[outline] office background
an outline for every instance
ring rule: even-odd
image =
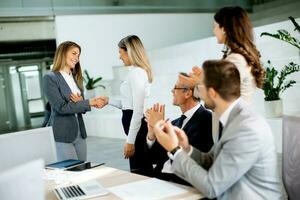
[[[119,85],[125,72],[119,59],[117,44],[120,39],[129,34],[137,34],[142,38],[149,55],[151,63],[154,69],[155,79],[149,105],[158,101],[167,105],[167,115],[171,118],[178,115],[179,109],[171,105],[171,89],[179,71],[189,72],[193,65],[200,65],[204,60],[221,57],[222,46],[218,45],[212,33],[213,14],[217,8],[228,5],[239,5],[248,9],[255,28],[256,43],[262,55],[262,63],[271,60],[276,69],[281,69],[285,63],[290,61],[299,62],[299,53],[295,48],[270,38],[258,36],[264,31],[273,32],[283,28],[293,33],[293,26],[286,18],[293,15],[299,23],[299,14],[300,2],[295,0],[257,1],[192,1],[136,1],[132,0],[80,1],[66,1],[46,0],[42,1],[26,0],[0,0],[0,85],[0,119],[0,132],[3,133],[39,127],[43,119],[46,100],[40,87],[42,76],[50,69],[56,46],[61,42],[67,40],[72,40],[79,43],[82,47],[81,63],[84,69],[88,70],[93,77],[102,76],[106,90],[96,89],[96,95],[107,95],[118,96]],[[109,107],[101,110],[94,110],[85,116],[88,135],[113,138],[125,138],[119,121],[121,116],[118,110]],[[300,100],[299,83],[283,94],[284,112],[289,113],[300,112],[297,102]],[[280,118],[268,120],[274,130],[278,149],[281,145]],[[262,91],[258,89],[254,101],[254,108],[264,115],[264,103]],[[290,77],[299,82],[300,78],[300,74],[296,73]]]

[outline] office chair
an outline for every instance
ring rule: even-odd
[[[0,135],[0,171],[32,160],[39,159],[43,159],[45,164],[49,164],[57,161],[56,150],[54,138],[52,130],[52,127],[48,127],[44,128],[40,128],[5,134]]]
[[[283,178],[283,182],[288,195],[289,200],[300,200],[300,116],[296,117],[297,116],[283,116],[283,153],[282,157],[283,163],[282,169]]]

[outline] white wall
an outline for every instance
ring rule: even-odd
[[[56,16],[55,20],[56,32],[56,38],[58,44],[66,40],[72,40],[80,44],[82,48],[81,62],[82,66],[96,76],[103,76],[104,80],[113,78],[112,71],[112,66],[117,65],[122,65],[119,59],[117,43],[124,37],[128,35],[135,34],[141,38],[147,50],[156,49],[184,42],[191,41],[211,35],[212,14],[120,14],[108,15],[89,15],[67,16]]]

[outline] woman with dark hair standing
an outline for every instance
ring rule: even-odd
[[[151,163],[147,159],[144,154],[144,144],[146,143],[147,127],[143,114],[144,112],[145,101],[150,93],[150,89],[153,78],[152,69],[147,57],[144,47],[138,36],[131,35],[122,39],[118,44],[120,57],[128,71],[128,75],[122,83],[120,87],[121,95],[121,100],[118,100],[107,97],[102,97],[104,102],[104,106],[108,104],[123,110],[122,111],[122,123],[124,131],[127,136],[127,139],[124,148],[124,155],[125,159],[129,159],[131,172],[146,175],[151,175],[152,167]]]
[[[57,160],[60,161],[70,159],[77,159],[85,161],[87,157],[86,143],[85,138],[87,137],[84,122],[82,116],[86,111],[91,111],[91,106],[98,107],[102,101],[95,98],[84,101],[83,94],[83,85],[81,68],[79,60],[81,49],[79,45],[71,41],[66,41],[59,45],[55,53],[52,71],[44,76],[43,83],[43,87],[51,108],[51,115],[49,121],[49,125],[53,127],[53,131],[56,144],[57,154]]]
[[[247,103],[251,104],[252,97],[255,91],[256,87],[261,88],[263,84],[264,74],[264,70],[261,65],[259,60],[260,54],[256,47],[254,43],[253,33],[253,29],[249,18],[246,12],[243,8],[239,7],[224,7],[219,10],[214,16],[213,32],[217,39],[218,43],[224,44],[224,50],[223,59],[227,60],[235,64],[238,69],[240,73],[241,81],[241,96]],[[191,85],[195,86],[198,81],[199,73],[201,73],[201,69],[198,67],[194,67],[192,74],[194,78],[190,79],[181,76],[180,78],[183,79]]]
[[[265,72],[260,63],[260,54],[254,43],[253,30],[250,20],[245,10],[240,7],[224,7],[217,11],[214,17],[213,32],[219,44],[224,44],[223,59],[232,62],[237,68],[240,74],[240,79],[241,83],[240,87],[241,93],[241,97],[246,103],[251,104],[254,93],[257,87],[262,89],[264,76]],[[180,80],[191,87],[195,87],[194,94],[197,98],[201,89],[198,84],[202,70],[200,67],[194,66],[189,78],[180,75]],[[219,119],[213,112],[212,119],[212,133],[214,142],[218,141],[220,136],[219,131],[221,124],[219,123]],[[229,93],[232,91],[225,91]]]

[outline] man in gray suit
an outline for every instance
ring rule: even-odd
[[[271,199],[273,200],[282,198],[281,183],[278,173],[275,148],[272,133],[264,118],[261,117],[247,106],[240,97],[240,75],[234,64],[224,60],[204,61],[200,82],[200,97],[205,103],[206,107],[212,109],[219,118],[220,122],[220,127],[219,140],[215,143],[210,152],[204,153],[189,145],[187,137],[183,131],[173,126],[168,122],[161,121],[156,124],[154,128],[156,137],[159,142],[168,152],[169,157],[173,160],[172,165],[172,169],[174,173],[186,180],[199,190],[201,193],[209,198],[216,198],[224,200],[241,199],[246,200]]]

